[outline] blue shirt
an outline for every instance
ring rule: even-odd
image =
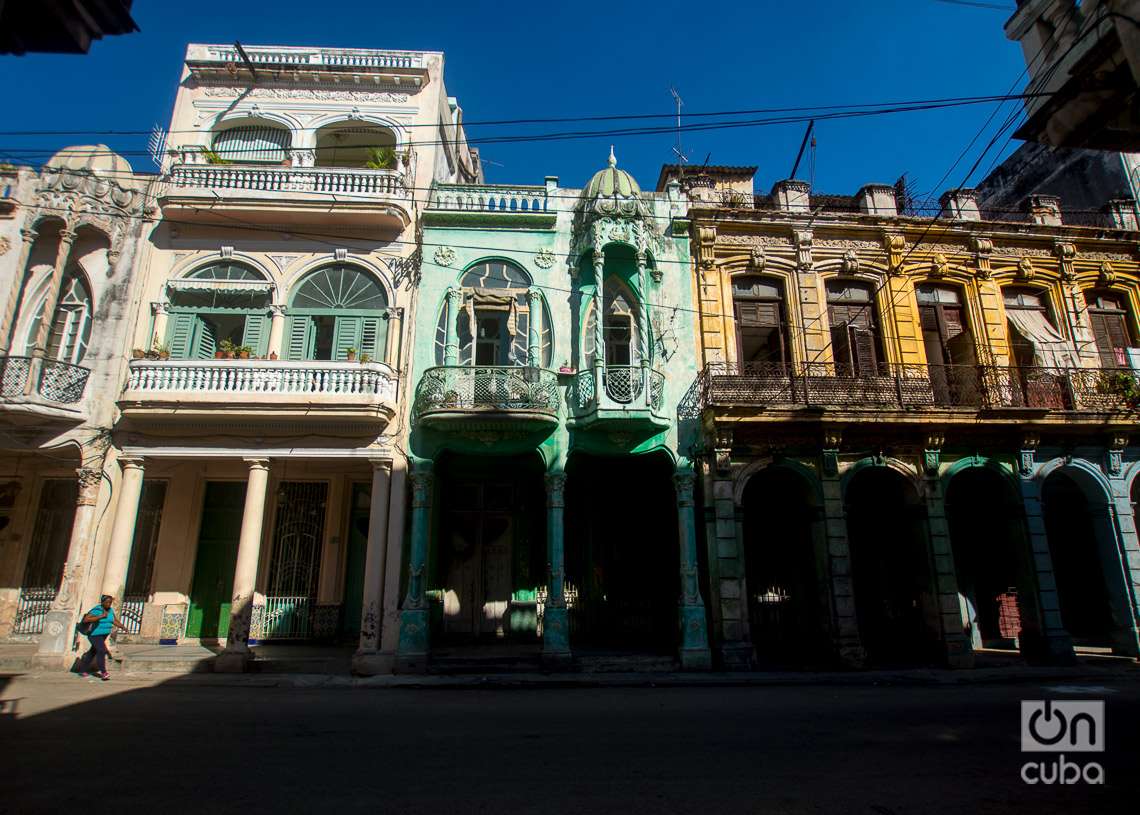
[[[95,621],[93,631],[87,636],[99,636],[111,634],[113,629],[113,622],[115,615],[113,608],[105,610],[100,605],[91,609],[88,613],[90,615],[102,615],[105,611],[106,616],[99,620]]]

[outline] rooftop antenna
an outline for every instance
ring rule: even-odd
[[[682,117],[681,110],[683,106],[683,100],[675,88],[676,87],[670,86],[669,91],[674,100],[676,108],[676,141],[675,145],[672,149],[677,158],[680,165],[688,164],[688,157],[683,153],[681,135]]]

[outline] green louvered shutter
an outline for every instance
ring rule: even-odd
[[[261,356],[265,354],[265,346],[267,339],[266,325],[267,321],[265,315],[247,315],[245,321],[242,344],[251,348],[251,356]]]
[[[287,342],[285,348],[285,357],[289,360],[306,360],[309,356],[309,341],[311,318],[307,316],[289,316],[287,322]]]
[[[175,359],[185,359],[190,358],[190,351],[196,318],[195,314],[181,313],[170,314],[167,330],[166,343],[169,348],[170,356]]]
[[[361,351],[361,334],[363,318],[359,317],[336,317],[333,356],[334,360],[341,361],[347,360],[347,349],[354,347],[359,355]]]
[[[213,324],[207,320],[198,318],[196,336],[192,344],[193,352],[192,357],[199,359],[212,359],[217,349],[216,331]]]
[[[359,351],[360,355],[368,354],[372,361],[382,361],[385,353],[387,321],[383,318],[377,317],[366,317],[362,319]]]

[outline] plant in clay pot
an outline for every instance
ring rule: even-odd
[[[243,359],[250,359],[252,352],[252,348],[249,346],[242,345],[244,346],[238,346],[235,350],[235,357]]]
[[[145,352],[140,348],[133,348],[132,351],[132,359],[141,359],[145,357]]]
[[[355,361],[357,349],[353,347],[345,348],[345,352],[347,361]]]
[[[275,351],[271,351],[268,356],[269,361],[274,361],[278,360],[278,355]]]
[[[370,355],[366,353],[359,354],[359,362],[362,364],[366,364],[372,361],[372,359]]]
[[[229,359],[234,358],[236,348],[232,341],[225,339],[220,342],[218,347],[220,348],[222,354],[222,358]]]

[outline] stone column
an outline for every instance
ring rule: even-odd
[[[462,307],[463,293],[461,289],[452,287],[447,290],[446,299],[445,345],[444,354],[444,365],[453,366],[458,364],[459,348],[457,325],[459,314]]]
[[[102,480],[102,469],[96,465],[77,468],[78,486],[77,505],[59,591],[45,619],[44,627],[38,642],[37,661],[46,667],[63,668],[72,649],[74,627],[78,620],[77,616],[84,599],[84,590],[90,571],[94,547],[94,530],[97,500]]]
[[[225,651],[215,660],[214,669],[219,672],[239,672],[244,671],[250,655],[248,642],[251,623],[269,474],[269,461],[265,459],[246,459],[249,469],[242,521],[235,567],[231,605],[231,618]]]
[[[37,330],[31,354],[33,358],[29,367],[29,375],[25,385],[24,395],[30,395],[38,385],[50,332],[59,298],[62,281],[76,235],[75,230],[64,229],[59,232],[59,245],[52,275],[44,303],[41,322]]]
[[[1069,664],[1075,661],[1072,639],[1062,624],[1059,600],[1046,531],[1039,483],[1032,477],[1035,467],[1035,440],[1031,446],[1024,447],[1019,454],[1019,484],[1029,542],[1032,571],[1038,594],[1038,606],[1040,610],[1040,623],[1039,642],[1024,642],[1022,650],[1028,658],[1060,664]]]
[[[27,274],[27,267],[33,245],[38,235],[37,231],[33,228],[25,228],[20,230],[22,241],[20,252],[16,267],[16,272],[8,298],[0,327],[0,352],[9,353],[12,346],[12,334],[15,328],[14,323],[21,296],[24,290],[24,281]]]
[[[746,670],[753,664],[754,650],[750,639],[741,520],[737,516],[731,470],[732,433],[718,428],[709,474],[705,477],[706,489],[705,499],[706,511],[712,516],[706,526],[708,533],[710,588],[715,642],[721,667],[727,670]]]
[[[266,349],[266,357],[274,353],[280,358],[284,356],[283,351],[283,346],[286,316],[286,307],[282,305],[270,305],[271,315],[270,331]]]
[[[532,287],[527,291],[528,314],[529,312],[528,327],[527,365],[531,367],[540,367],[542,363],[541,332],[541,295],[538,289]]]
[[[636,256],[637,272],[639,292],[639,336],[638,341],[641,347],[640,361],[643,368],[648,368],[650,364],[650,340],[651,336],[650,327],[650,315],[648,299],[648,290],[646,278],[646,257],[644,251],[639,251]]]
[[[593,262],[595,285],[594,303],[595,321],[594,331],[596,383],[597,397],[600,402],[603,385],[601,373],[605,363],[604,328],[604,254],[600,248],[595,248]]]
[[[711,666],[705,608],[700,594],[697,555],[693,494],[694,476],[692,472],[682,471],[675,474],[674,479],[676,487],[680,554],[681,592],[679,613],[681,633],[680,656],[682,670],[708,670]]]
[[[381,652],[385,660],[385,671],[390,671],[393,667],[399,640],[401,563],[403,559],[406,504],[407,462],[403,456],[396,456],[392,461],[388,525],[387,562],[383,592],[383,611],[381,627]]]
[[[1113,629],[1111,634],[1113,653],[1134,658],[1140,657],[1140,634],[1134,578],[1129,560],[1136,561],[1136,545],[1133,531],[1130,542],[1126,530],[1134,529],[1131,502],[1126,498],[1120,507],[1115,496],[1102,508],[1093,506],[1095,522],[1102,526],[1105,545],[1097,545],[1100,563],[1105,580]]]
[[[397,669],[402,672],[415,672],[425,670],[429,651],[429,610],[425,595],[426,568],[430,535],[431,505],[433,482],[432,461],[420,461],[410,476],[413,490],[411,532],[408,571],[408,586],[401,613],[399,639],[397,655]]]
[[[564,548],[564,492],[566,476],[560,472],[546,473],[545,480],[547,499],[547,545],[548,567],[547,595],[543,615],[543,663],[554,667],[567,665],[570,661],[569,624],[565,595]]]
[[[153,323],[152,334],[149,340],[149,344],[142,350],[150,350],[157,346],[165,344],[168,318],[168,307],[166,303],[158,301],[150,303],[153,316]]]
[[[104,572],[102,587],[102,593],[111,595],[121,604],[129,566],[139,504],[144,478],[144,461],[140,458],[120,458],[119,463],[123,471],[118,490],[118,498]]]
[[[400,348],[402,340],[402,330],[404,311],[403,307],[391,307],[387,310],[388,316],[387,338],[385,348],[385,360],[387,364],[395,370],[400,370]]]
[[[853,582],[851,576],[851,560],[842,489],[838,473],[839,435],[833,431],[825,431],[825,448],[822,455],[821,479],[824,527],[827,549],[827,561],[830,580],[830,598],[833,653],[840,665],[846,668],[863,668],[866,662],[866,654],[862,645],[856,613]]]
[[[932,569],[931,579],[937,605],[939,627],[945,662],[950,668],[968,668],[974,665],[974,653],[963,627],[957,580],[941,481],[939,477],[939,448],[930,447],[925,452],[925,487],[924,494]]]
[[[1106,454],[1106,471],[1109,476],[1112,493],[1112,502],[1110,507],[1119,545],[1119,564],[1116,568],[1122,571],[1127,609],[1130,615],[1120,644],[1126,646],[1123,650],[1135,655],[1140,648],[1140,538],[1137,531],[1136,518],[1136,508],[1133,504],[1128,482],[1123,476],[1123,463],[1124,449],[1129,440],[1126,432],[1114,433]]]
[[[362,612],[359,647],[353,658],[352,664],[353,672],[362,675],[373,675],[381,672],[378,656],[381,632],[382,602],[387,562],[389,504],[392,462],[388,460],[376,460],[372,462],[373,470],[367,543],[363,583]]]

